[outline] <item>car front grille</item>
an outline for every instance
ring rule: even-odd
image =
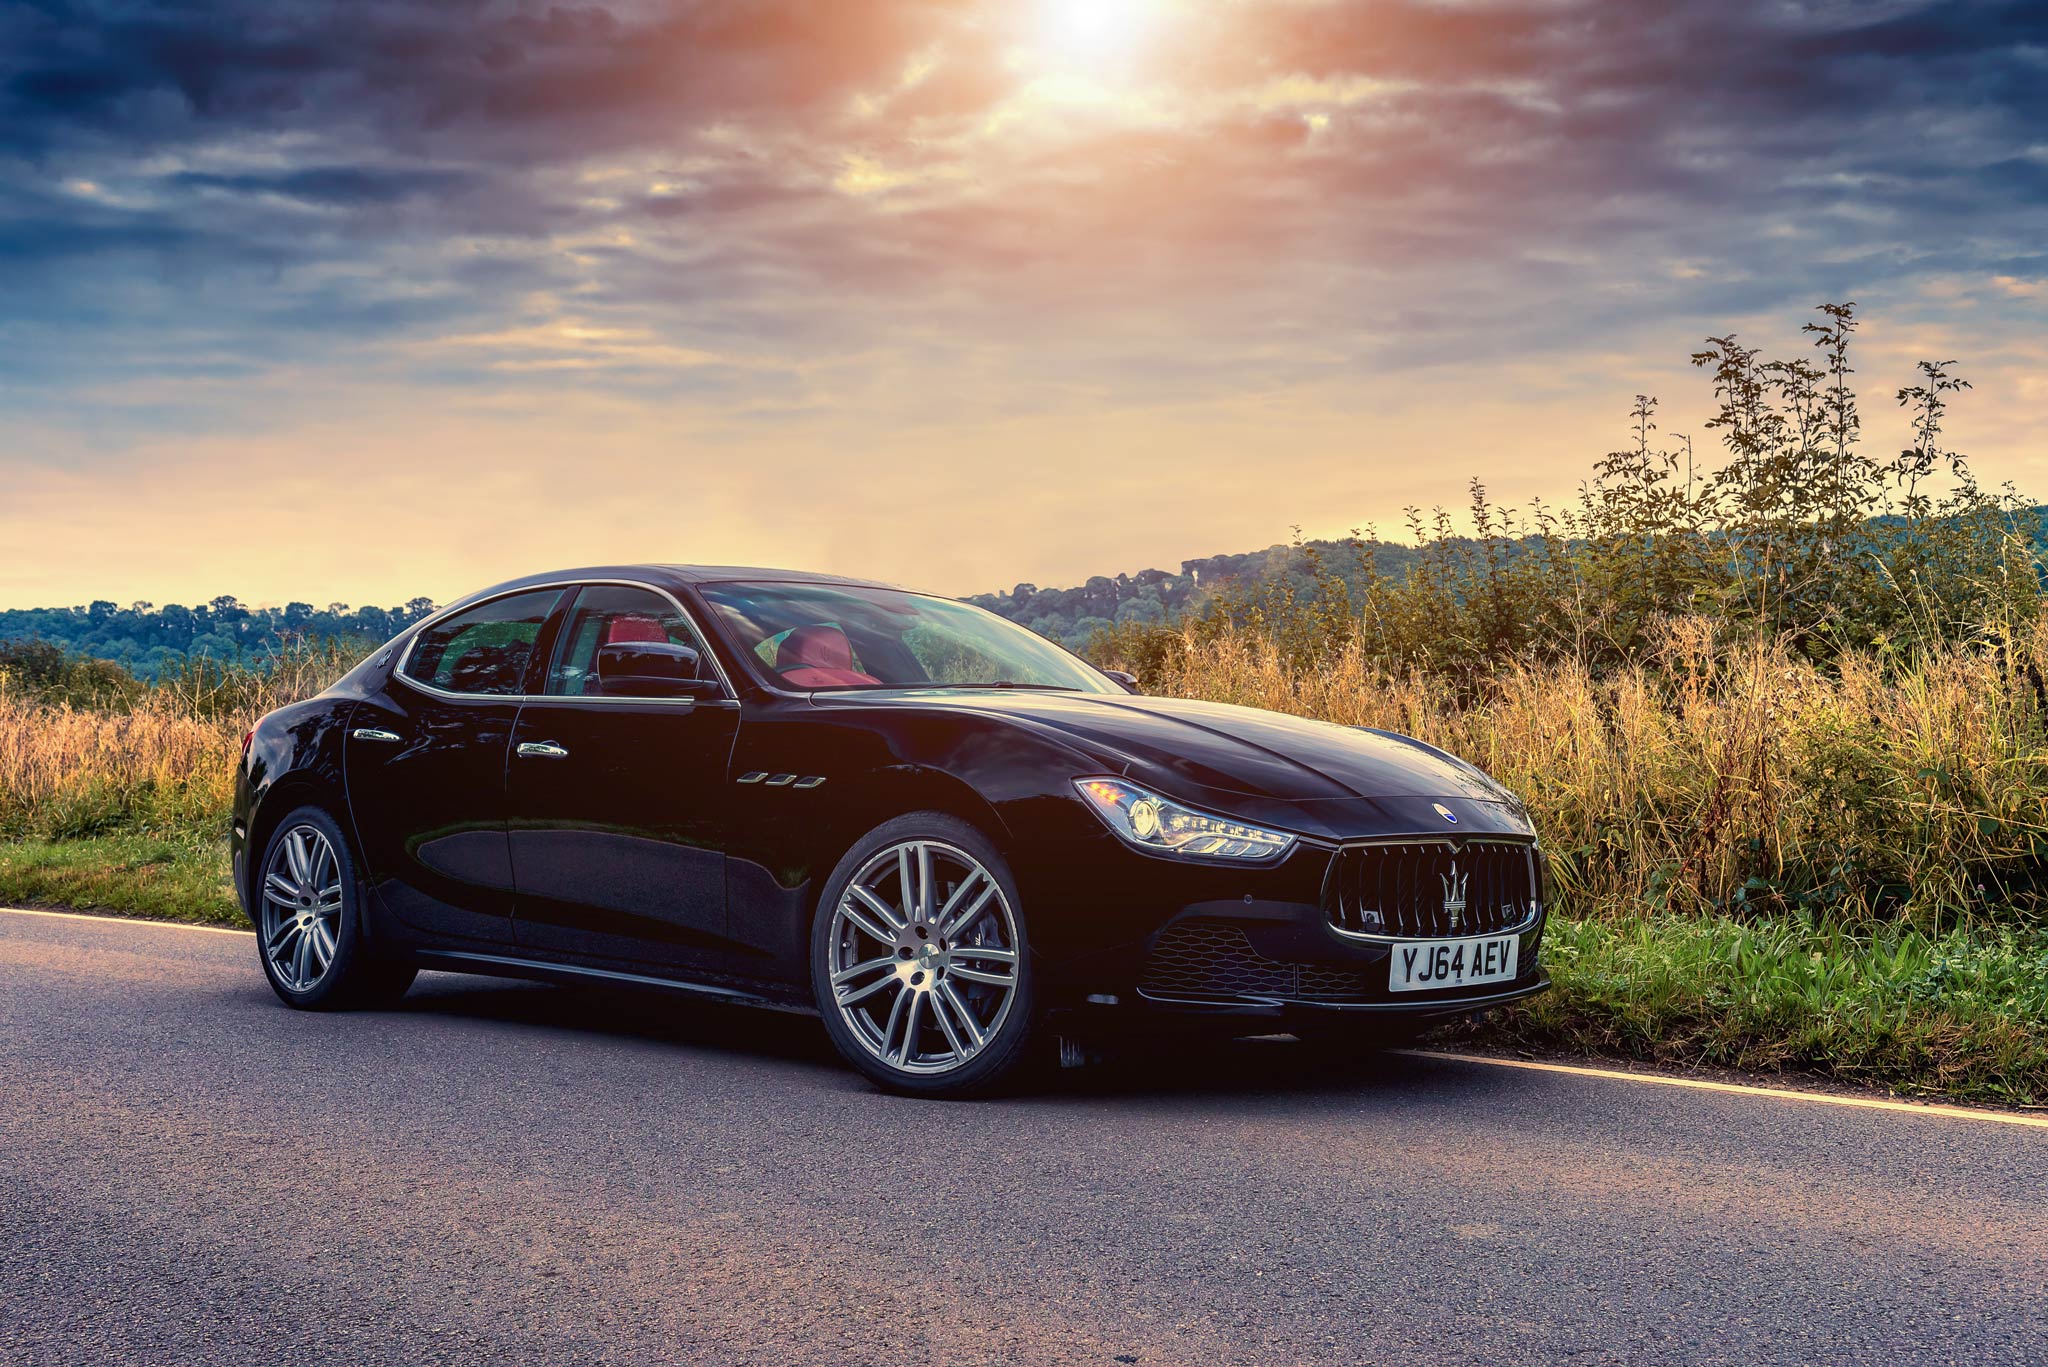
[[[1330,1002],[1355,1002],[1372,998],[1367,972],[1362,968],[1278,961],[1258,953],[1241,928],[1221,921],[1193,919],[1175,923],[1159,935],[1139,981],[1140,992],[1155,998],[1214,1000],[1251,997]]]
[[[1530,842],[1481,838],[1360,843],[1341,847],[1331,864],[1323,889],[1323,907],[1331,925],[1342,932],[1410,938],[1439,938],[1497,933],[1522,925],[1537,911],[1539,892],[1538,855]]]

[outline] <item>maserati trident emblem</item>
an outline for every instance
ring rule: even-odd
[[[1446,821],[1452,824],[1457,824],[1458,816],[1441,803],[1434,803],[1432,809]]]
[[[1467,888],[1470,876],[1469,872],[1462,874],[1458,872],[1454,858],[1449,874],[1439,876],[1444,890],[1443,908],[1447,918],[1448,928],[1452,931],[1458,930],[1467,905]]]

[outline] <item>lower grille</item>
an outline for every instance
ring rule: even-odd
[[[1371,1000],[1366,970],[1337,966],[1287,962],[1270,959],[1256,952],[1242,929],[1228,923],[1196,919],[1175,923],[1160,935],[1140,977],[1139,990],[1149,996],[1212,1000],[1254,996],[1332,1002]]]
[[[1344,846],[1333,860],[1323,890],[1324,910],[1331,924],[1340,931],[1403,937],[1428,938],[1491,934],[1522,925],[1536,912],[1539,893],[1537,855],[1531,842],[1480,838],[1382,842]]]

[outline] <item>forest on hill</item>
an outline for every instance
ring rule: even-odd
[[[1183,561],[1178,573],[1149,568],[1134,574],[1098,575],[1073,588],[1045,588],[1022,582],[1009,591],[971,595],[966,600],[1079,651],[1113,627],[1171,625],[1185,617],[1201,615],[1224,590],[1261,586],[1312,592],[1319,572],[1334,572],[1363,585],[1368,562],[1379,577],[1402,578],[1418,557],[1414,546],[1354,539],[1339,541],[1296,541],[1246,553],[1218,555]]]
[[[423,596],[390,608],[332,603],[323,608],[296,601],[280,607],[245,607],[235,596],[223,595],[196,606],[135,602],[125,608],[104,600],[73,607],[0,610],[0,643],[37,642],[55,646],[69,655],[113,661],[138,678],[151,681],[179,671],[189,660],[260,662],[299,642],[336,641],[382,642],[434,611],[435,605]]]

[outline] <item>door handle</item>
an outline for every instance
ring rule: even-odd
[[[520,758],[543,758],[558,759],[568,757],[568,750],[552,742],[526,742],[518,745],[515,750]]]
[[[385,730],[373,728],[355,728],[351,734],[355,740],[386,743],[398,743],[402,739],[398,734]]]

